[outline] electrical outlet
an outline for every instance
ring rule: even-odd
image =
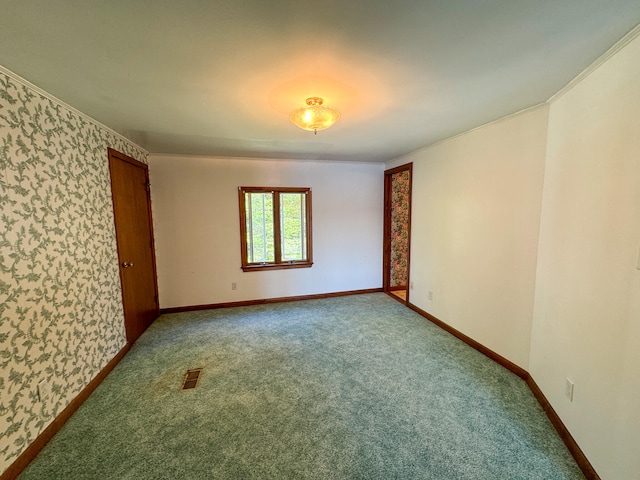
[[[231,285],[231,289],[233,290],[237,290],[237,284],[236,282],[232,282]]]
[[[412,280],[410,283],[410,288],[412,291],[414,287],[414,283]]]
[[[433,300],[433,291],[429,290],[428,293],[428,300],[431,301]]]
[[[38,407],[41,418],[45,420],[51,419],[53,416],[53,397],[58,393],[53,390],[52,376],[41,380],[36,387],[36,391],[38,403]]]
[[[574,383],[567,376],[565,386],[565,395],[571,402],[573,401],[574,389]]]
[[[45,378],[38,383],[37,388],[37,392],[39,401],[42,402],[46,401],[49,397],[51,392],[50,391],[50,387],[49,383]]]

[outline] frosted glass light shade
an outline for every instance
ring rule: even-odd
[[[318,130],[322,130],[328,128],[340,119],[340,114],[336,109],[329,107],[323,105],[323,99],[319,97],[311,97],[306,99],[307,106],[294,110],[290,115],[290,121],[295,125],[305,130],[317,132]]]

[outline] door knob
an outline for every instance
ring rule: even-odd
[[[122,265],[123,268],[127,268],[132,267],[135,265],[131,262],[123,262]]]

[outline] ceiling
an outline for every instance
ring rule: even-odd
[[[154,153],[165,153],[354,161],[385,161],[491,121],[546,101],[640,22],[639,0],[351,0],[310,2],[302,0],[135,0],[117,1],[83,0],[3,0],[0,21],[0,64]],[[291,125],[288,114],[311,96],[319,96],[342,113],[342,119],[331,128],[314,134]]]

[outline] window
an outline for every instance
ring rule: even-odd
[[[311,230],[311,188],[303,188],[239,187],[239,196],[242,261],[242,270],[249,271],[269,269],[312,267]]]

